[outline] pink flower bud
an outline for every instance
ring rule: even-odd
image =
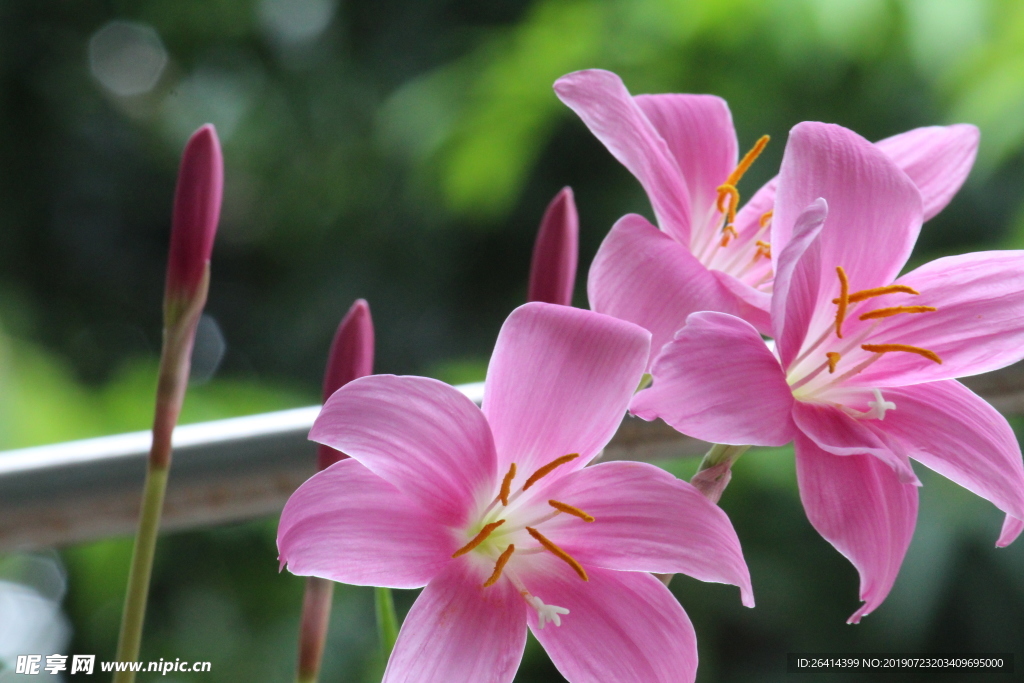
[[[186,145],[182,156],[175,196],[166,286],[167,298],[182,301],[190,301],[201,284],[211,253],[219,217],[223,190],[223,160],[219,142],[213,125],[207,123],[194,133]]]
[[[578,216],[571,188],[565,187],[554,198],[545,211],[535,244],[532,259],[528,295],[528,301],[537,301],[565,305],[571,305],[578,258]]]
[[[356,379],[373,373],[374,347],[374,330],[368,302],[360,298],[351,307],[339,325],[332,343],[325,373],[323,388],[323,398],[324,402],[336,391],[344,385]],[[322,470],[347,456],[329,446],[318,445],[318,469]]]

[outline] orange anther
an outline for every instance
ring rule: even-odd
[[[515,546],[511,543],[499,557],[492,574],[483,585],[484,588],[490,587],[497,582],[501,575],[504,567],[507,563],[515,550]]]
[[[452,558],[458,557],[471,551],[480,545],[495,529],[504,524],[505,520],[503,519],[484,526],[478,534],[468,543],[453,554]]]
[[[527,532],[546,549],[560,559],[569,564],[584,581],[589,581],[588,577],[583,567],[573,558],[567,553],[541,534],[535,529],[531,527],[526,527]]]
[[[833,300],[838,306],[835,322],[835,330],[838,338],[842,339],[842,324],[845,318],[848,304],[851,300],[849,296],[849,283],[845,271],[841,266],[837,266],[836,269],[840,284],[841,291],[839,298]]]
[[[904,285],[890,285],[887,286],[863,290],[850,294],[847,300],[850,303],[856,303],[871,298],[893,293],[905,293],[918,296],[919,292],[908,286]],[[838,299],[833,299],[832,303],[839,303]]]
[[[503,479],[499,495],[499,498],[504,506],[508,506],[508,498],[510,491],[511,484],[516,474],[516,467],[515,463],[511,463],[510,469]]]
[[[761,215],[759,218],[759,224],[761,228],[764,228],[773,217],[773,211],[769,210]]]
[[[596,519],[580,509],[556,500],[549,500],[549,505],[562,512],[578,517],[586,522],[592,522]]]
[[[564,455],[541,467],[532,474],[523,485],[522,490],[526,492],[532,485],[558,467],[579,457],[577,452],[572,454]]]
[[[914,313],[933,312],[937,310],[935,307],[927,306],[896,306],[886,308],[876,309],[865,313],[859,316],[860,320],[876,319],[889,317],[903,313]]]
[[[767,258],[771,258],[771,248],[770,243],[759,240],[755,242],[757,249],[754,259],[756,260],[759,257],[763,256]]]
[[[939,364],[943,364],[941,358],[933,351],[919,347],[901,344],[865,344],[860,347],[867,351],[876,353],[899,352],[905,352],[914,353],[922,356]]]
[[[834,373],[836,368],[837,364],[841,358],[840,353],[836,352],[827,352],[826,355],[828,360],[829,372],[830,374]]]

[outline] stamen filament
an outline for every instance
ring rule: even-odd
[[[841,354],[837,352],[827,352],[826,355],[828,359],[829,373],[832,374],[835,372],[836,366],[841,358]]]
[[[833,300],[838,306],[835,322],[835,331],[838,338],[842,339],[842,324],[845,318],[848,304],[851,300],[849,294],[849,282],[844,269],[840,266],[836,266],[836,270],[840,283],[840,295],[837,300]]]
[[[508,498],[510,491],[511,484],[516,474],[516,463],[511,463],[510,469],[503,479],[499,495],[499,497],[504,507],[509,504]]]
[[[478,534],[467,544],[453,553],[452,558],[456,558],[469,552],[477,547],[496,529],[506,522],[502,519],[484,526]]]
[[[859,316],[860,320],[876,319],[889,317],[903,313],[914,313],[933,312],[937,310],[934,306],[895,306],[869,311]]]
[[[501,577],[503,569],[509,560],[515,550],[515,546],[511,543],[499,557],[492,574],[483,585],[484,589],[491,586]]]
[[[749,150],[726,180],[726,184],[735,186],[750,167],[762,152],[770,140],[770,136],[763,134],[757,141],[753,147]]]
[[[867,351],[882,354],[889,352],[905,352],[914,353],[922,356],[939,364],[943,364],[941,358],[933,351],[919,347],[902,344],[864,344],[860,347]]]
[[[584,520],[586,522],[592,522],[596,519],[580,509],[556,500],[548,500],[549,505],[557,510],[577,517]]]
[[[588,577],[583,567],[573,558],[567,553],[541,534],[535,529],[531,527],[526,527],[527,532],[545,548],[557,557],[571,566],[584,581],[589,581]]]
[[[904,285],[891,285],[887,286],[863,290],[850,294],[847,299],[847,303],[856,303],[871,298],[893,293],[905,293],[913,295],[919,295],[919,292],[908,286]],[[832,303],[839,304],[839,299],[833,299]]]
[[[572,454],[564,455],[541,467],[532,474],[523,485],[522,490],[526,491],[539,480],[561,465],[571,461],[580,456],[577,452]]]

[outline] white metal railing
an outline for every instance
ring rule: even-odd
[[[150,442],[148,430],[78,441],[0,452],[0,552],[62,545],[134,532]],[[163,529],[183,529],[266,516],[279,512],[292,492],[315,471],[315,446],[306,436],[319,410],[319,405],[295,409],[181,426],[174,433],[174,461],[164,509]],[[651,423],[627,416],[603,455],[605,459],[655,460],[701,454],[708,445],[680,435],[659,421]],[[965,382],[1006,415],[1024,415],[1024,363]],[[482,382],[457,387],[478,404],[482,397]]]

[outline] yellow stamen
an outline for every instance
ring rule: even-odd
[[[915,295],[920,293],[907,285],[890,285],[887,286],[863,290],[850,294],[847,299],[848,303],[856,303],[868,299],[892,293],[905,293]],[[838,304],[839,299],[833,299],[832,302]]]
[[[937,310],[935,307],[927,306],[896,306],[886,308],[876,309],[865,313],[859,316],[860,320],[876,319],[889,317],[903,313],[914,313],[933,312]]]
[[[531,527],[526,527],[527,532],[546,549],[560,559],[569,564],[584,581],[589,581],[588,577],[583,567],[573,558],[567,553],[541,534],[535,529]]]
[[[901,344],[864,344],[860,347],[867,351],[876,353],[897,352],[905,352],[914,353],[922,356],[939,364],[943,364],[941,358],[933,351],[919,347]]]
[[[726,247],[729,243],[733,237],[739,236],[732,224],[727,224],[723,229],[723,236],[719,246]]]
[[[835,323],[835,330],[838,338],[842,339],[842,324],[844,320],[848,304],[851,300],[849,296],[849,283],[845,271],[841,266],[837,266],[836,269],[840,284],[841,291],[839,298],[832,301],[838,305]]]
[[[468,543],[453,554],[452,558],[458,557],[471,551],[480,545],[495,529],[504,524],[505,520],[503,519],[484,526],[478,534]]]
[[[549,500],[549,505],[562,512],[578,517],[586,522],[592,522],[596,519],[580,509],[556,500]]]
[[[725,184],[735,186],[744,174],[763,151],[771,137],[767,135],[763,135],[747,153],[741,160],[737,166],[727,179]]]
[[[760,228],[764,228],[773,217],[773,211],[769,210],[760,216],[759,221]]]
[[[504,567],[509,560],[515,549],[514,545],[510,544],[503,553],[499,556],[492,574],[483,585],[484,588],[490,587],[497,582],[501,575]]]
[[[718,194],[717,203],[717,207],[719,211],[726,214],[726,220],[723,229],[723,238],[721,244],[724,247],[728,245],[730,237],[727,233],[731,232],[734,237],[737,234],[733,226],[735,219],[737,209],[740,199],[738,190],[733,184],[723,184],[717,188]]]
[[[834,373],[836,368],[837,364],[841,358],[840,353],[836,352],[827,352],[826,355],[828,360],[829,372],[830,374]]]
[[[532,485],[558,467],[579,457],[577,452],[572,454],[564,455],[541,467],[532,474],[523,485],[522,490],[526,492]]]
[[[771,248],[770,243],[761,240],[757,240],[755,243],[757,247],[758,247],[754,258],[755,260],[759,257],[763,256],[767,258],[771,258]]]
[[[719,211],[726,214],[725,226],[723,228],[723,237],[720,243],[720,247],[727,247],[732,237],[736,237],[737,233],[733,226],[740,200],[740,196],[736,185],[764,149],[770,139],[769,135],[763,135],[742,159],[723,184],[716,188],[718,193],[716,205]],[[764,226],[764,215],[760,226]],[[728,197],[728,205],[725,204]]]
[[[504,506],[508,506],[508,498],[510,491],[511,484],[516,474],[516,467],[515,463],[512,463],[508,472],[503,479],[499,495],[499,498]]]

